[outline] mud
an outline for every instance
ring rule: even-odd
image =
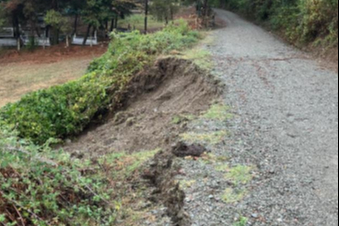
[[[144,178],[150,180],[153,186],[157,188],[156,192],[152,194],[154,202],[162,202],[167,208],[167,215],[171,217],[173,226],[187,226],[191,225],[191,221],[189,215],[184,211],[184,207],[185,193],[180,189],[179,184],[175,181],[175,177],[178,173],[180,167],[177,165],[175,165],[175,155],[173,155],[169,149],[168,150],[160,152],[156,155],[154,159],[150,164],[150,170],[144,173]]]
[[[173,58],[159,59],[152,68],[135,76],[124,96],[125,102],[123,103],[122,110],[108,118],[104,124],[85,132],[85,133],[69,144],[64,148],[68,151],[75,154],[79,153],[92,158],[96,156],[101,156],[108,153],[125,151],[129,153],[145,150],[153,150],[159,148],[165,149],[174,143],[179,133],[185,131],[186,123],[179,124],[173,123],[173,118],[182,115],[195,115],[207,109],[212,101],[216,99],[219,94],[218,82],[213,80],[211,76],[205,76],[206,73],[189,61]]]

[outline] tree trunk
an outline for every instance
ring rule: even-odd
[[[114,30],[115,20],[116,19],[112,19],[111,22],[110,31],[112,32]]]
[[[16,39],[20,38],[20,33],[19,20],[15,13],[13,13],[12,18],[13,18],[12,22],[13,20],[14,35],[14,36]]]
[[[41,37],[40,29],[36,26],[35,30],[36,34],[40,39]]]
[[[115,18],[115,23],[114,28],[117,29],[118,27],[118,23],[119,17],[117,14]]]
[[[203,24],[206,28],[208,25],[208,0],[204,0],[203,11]]]
[[[145,0],[145,24],[144,31],[146,35],[148,32],[148,18],[149,4],[148,5],[149,1],[150,0]]]
[[[13,12],[12,18],[14,33],[14,37],[17,41],[17,50],[20,51],[21,51],[21,45],[20,32],[19,20],[16,14],[14,13]]]
[[[56,45],[59,44],[59,29],[58,29],[54,27],[52,27],[51,30],[52,30],[51,35],[53,37],[50,37],[51,43],[52,45]]]
[[[66,35],[66,48],[69,48],[69,37],[70,36]]]
[[[91,25],[88,25],[87,31],[86,34],[84,38],[83,44],[85,47],[88,37],[90,34]]]
[[[174,15],[173,8],[174,7],[170,6],[170,18],[173,22],[174,19]]]
[[[109,31],[108,26],[109,28],[108,20],[106,20],[105,23],[105,32],[104,37],[107,38],[108,36]]]
[[[79,15],[77,13],[75,16],[73,28],[72,37],[75,35],[76,35],[77,31],[78,19]]]

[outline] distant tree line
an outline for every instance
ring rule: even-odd
[[[85,35],[84,43],[85,43],[90,33],[98,29],[112,30],[117,27],[118,18],[123,18],[127,15],[130,14],[132,9],[136,7],[139,1],[133,0],[0,0],[0,26],[2,26],[6,23],[12,25],[14,29],[15,38],[19,38],[20,34],[20,25],[25,26],[30,28],[30,35],[40,37],[41,35],[38,24],[41,17],[48,26],[47,28],[53,45],[59,43],[59,36],[61,33],[65,33],[73,35],[77,32],[79,19],[81,17],[82,21],[87,24],[87,31]],[[73,18],[74,22],[71,26],[67,18]]]

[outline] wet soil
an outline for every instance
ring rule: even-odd
[[[91,129],[65,147],[65,149],[71,152],[78,152],[83,153],[91,157],[103,155],[107,153],[124,151],[129,152],[133,152],[145,150],[153,150],[157,148],[165,148],[170,146],[180,132],[185,130],[185,124],[178,125],[173,122],[174,117],[184,115],[195,115],[207,109],[212,101],[215,99],[219,92],[215,81],[191,62],[186,60],[171,58],[159,59],[151,69],[136,76],[125,95],[126,100],[122,110],[110,116],[104,124]]]

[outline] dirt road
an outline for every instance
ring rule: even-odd
[[[217,66],[215,73],[219,74],[228,87],[226,101],[241,119],[233,124],[232,133],[237,134],[243,140],[242,145],[234,145],[229,149],[243,149],[256,160],[262,176],[253,188],[251,197],[246,200],[243,209],[254,218],[262,218],[262,220],[251,220],[254,225],[291,225],[338,226],[338,74],[320,66],[320,64],[305,54],[283,43],[272,35],[260,28],[244,20],[232,13],[216,9],[217,14],[227,22],[227,28],[215,31],[213,35],[215,42],[205,47],[212,53]]]

